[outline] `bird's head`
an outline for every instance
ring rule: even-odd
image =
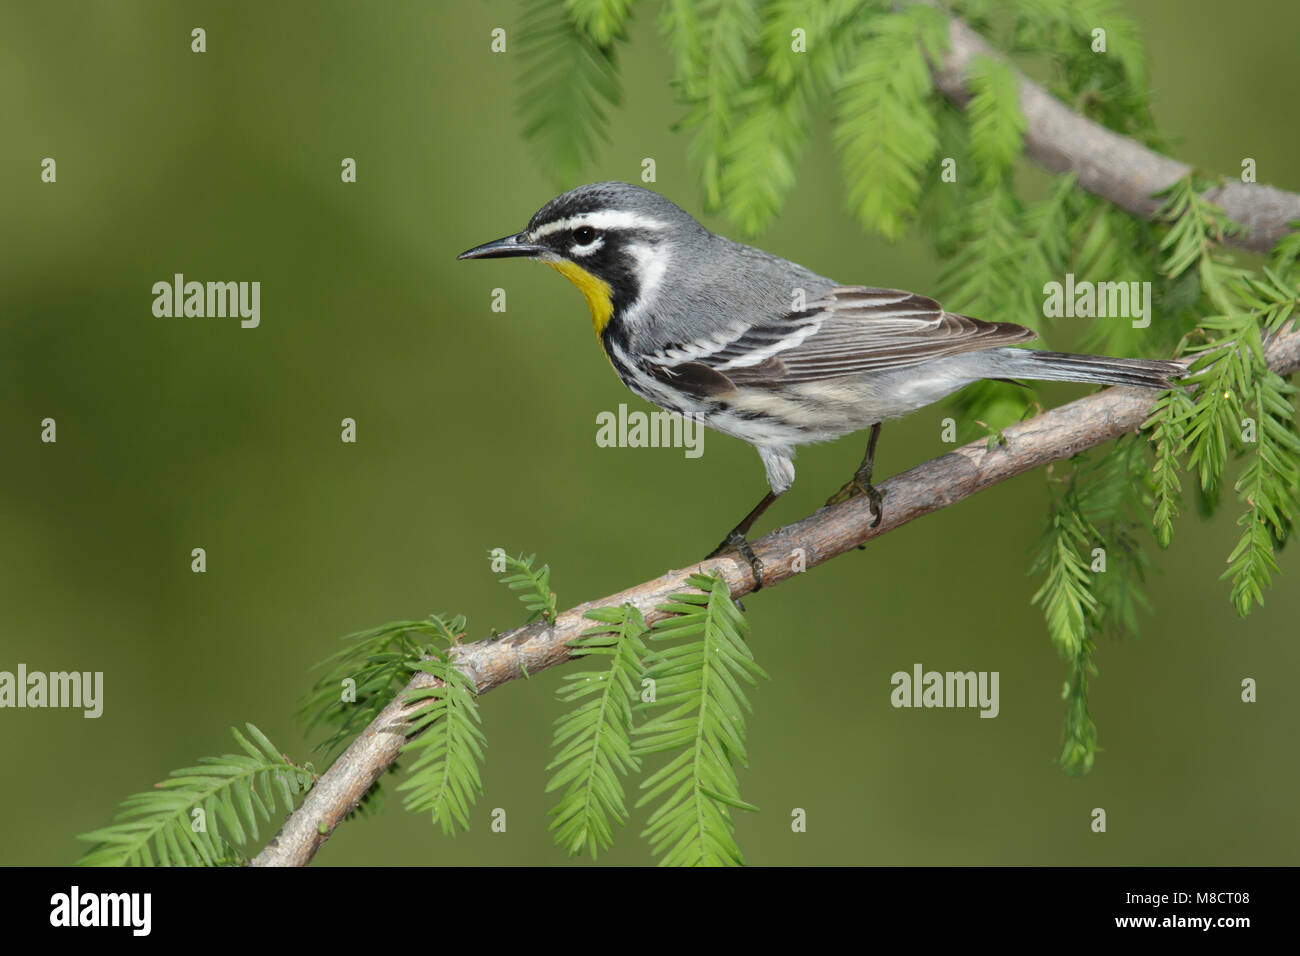
[[[457,259],[523,257],[535,259],[551,266],[573,282],[586,298],[597,334],[601,335],[615,315],[624,316],[651,308],[671,265],[691,249],[691,241],[709,237],[707,230],[676,205],[653,191],[620,182],[603,182],[578,187],[549,201],[535,214],[522,232],[472,248],[459,255]]]

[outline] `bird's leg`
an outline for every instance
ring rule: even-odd
[[[882,505],[884,493],[871,484],[875,452],[881,429],[881,424],[877,423],[872,426],[866,454],[851,480],[827,500],[826,505],[832,505],[859,495],[866,495],[869,499],[873,518],[872,527],[878,526],[882,520],[883,512]]]
[[[769,491],[745,517],[707,557],[712,558],[733,550],[738,552],[750,566],[755,576],[755,591],[760,590],[763,584],[763,564],[755,555],[747,539],[747,535],[756,521],[778,497],[777,492]]]

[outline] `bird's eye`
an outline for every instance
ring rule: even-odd
[[[587,245],[593,242],[597,237],[596,229],[589,226],[583,226],[574,230],[573,237],[576,242],[581,245]]]

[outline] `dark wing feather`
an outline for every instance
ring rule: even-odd
[[[739,385],[789,384],[906,367],[947,356],[1022,342],[1036,337],[1032,331],[1014,324],[988,322],[944,311],[935,300],[905,291],[862,287],[836,287],[802,313],[793,313],[776,321],[754,325],[723,348],[667,368],[709,385],[708,392],[721,392],[724,379]]]

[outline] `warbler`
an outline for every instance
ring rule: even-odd
[[[624,384],[647,401],[671,412],[696,416],[711,428],[754,445],[765,468],[769,490],[710,556],[736,549],[752,567],[760,588],[763,570],[746,537],[757,519],[794,482],[794,447],[871,428],[866,455],[851,479],[827,504],[863,493],[869,497],[874,525],[882,516],[882,495],[870,482],[882,421],[900,418],[981,379],[1029,379],[1166,389],[1186,369],[1173,362],[1064,353],[1009,347],[1036,338],[1035,332],[1016,324],[985,321],[945,310],[932,298],[902,290],[842,284],[785,259],[714,234],[668,199],[649,189],[620,182],[601,182],[578,187],[546,202],[521,232],[466,250],[458,259],[529,257],[551,266],[573,282],[585,296],[599,343]]]

